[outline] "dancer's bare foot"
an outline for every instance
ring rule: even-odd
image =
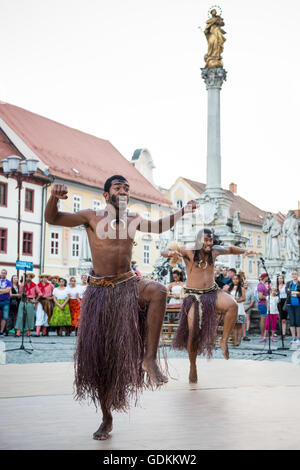
[[[227,340],[221,339],[219,342],[220,347],[223,355],[226,360],[230,359],[229,358],[229,352],[228,347]]]
[[[197,371],[196,364],[191,364],[190,366],[189,379],[189,383],[197,383],[198,379],[197,375]]]
[[[100,427],[99,428],[93,435],[93,439],[98,440],[106,440],[109,438],[109,434],[112,430],[113,426],[112,425],[112,417],[111,419],[107,419],[101,423]]]
[[[168,380],[166,376],[161,373],[157,364],[156,360],[150,359],[144,359],[142,365],[143,370],[149,375],[150,381],[152,383],[158,386],[163,385],[163,384],[168,382]]]

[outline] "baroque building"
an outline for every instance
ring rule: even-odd
[[[20,222],[22,251],[19,259],[33,262],[36,275],[42,271],[67,277],[80,274],[79,264],[88,267],[91,263],[84,227],[67,228],[44,224],[44,209],[51,192],[52,184],[61,183],[68,185],[69,192],[67,200],[60,201],[60,210],[68,212],[75,212],[81,209],[100,209],[104,207],[103,189],[105,180],[114,174],[121,174],[128,179],[132,190],[128,209],[138,212],[145,217],[156,219],[170,213],[171,202],[146,178],[108,141],[82,132],[18,107],[5,103],[0,103],[0,161],[11,155],[16,155],[23,159],[32,157],[38,160],[38,168],[35,174],[25,180],[21,191],[22,207]],[[7,178],[0,165],[0,242],[1,266],[7,267],[9,276],[15,273],[15,264],[17,257],[16,233],[17,229],[16,213],[17,209],[17,196],[14,178]],[[133,255],[140,271],[145,275],[151,275],[155,261],[159,255],[159,234],[136,233]]]

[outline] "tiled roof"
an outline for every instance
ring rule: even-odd
[[[224,190],[227,196],[231,199],[232,203],[230,209],[230,214],[232,217],[235,211],[240,211],[240,219],[242,222],[260,226],[262,226],[267,212],[260,209],[243,198],[233,193],[229,190]],[[200,194],[205,190],[206,185],[202,183],[198,182],[186,178],[182,178]]]
[[[0,133],[0,160],[4,159],[7,157],[11,155],[16,155],[20,156],[20,154],[9,141],[5,135],[1,132]]]
[[[121,174],[128,179],[131,187],[131,196],[143,201],[170,206],[170,201],[161,194],[112,144],[108,141],[66,126],[31,112],[7,103],[0,103],[0,117],[40,159],[50,170],[50,174],[68,181],[76,181],[86,185],[103,189],[105,180],[114,174]],[[0,144],[0,160],[6,157],[11,153],[6,141]],[[14,149],[13,154],[18,153]],[[79,172],[74,171],[73,168]]]

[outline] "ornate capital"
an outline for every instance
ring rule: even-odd
[[[226,82],[226,78],[227,72],[223,67],[206,67],[201,69],[202,73],[202,77],[204,80],[206,84],[206,88],[209,89],[221,89],[224,79]]]

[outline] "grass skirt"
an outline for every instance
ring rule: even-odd
[[[136,278],[132,278],[124,282],[118,284],[114,287],[88,286],[84,295],[81,306],[80,322],[78,332],[77,345],[75,353],[75,377],[76,399],[90,398],[97,408],[100,401],[107,409],[125,411],[129,408],[130,399],[134,398],[136,405],[138,398],[138,394],[146,385],[142,364],[144,353],[146,330],[146,312],[139,309],[136,285]]]
[[[197,350],[197,354],[202,354],[209,358],[211,358],[216,345],[218,320],[216,309],[216,303],[217,291],[213,291],[201,295],[202,315],[201,330],[199,327],[199,302],[194,295],[190,295],[184,298],[182,305],[179,323],[172,345],[174,349],[184,350],[187,349],[187,345],[189,333],[188,328],[188,312],[194,304],[194,320],[192,338],[192,342],[193,350]]]

